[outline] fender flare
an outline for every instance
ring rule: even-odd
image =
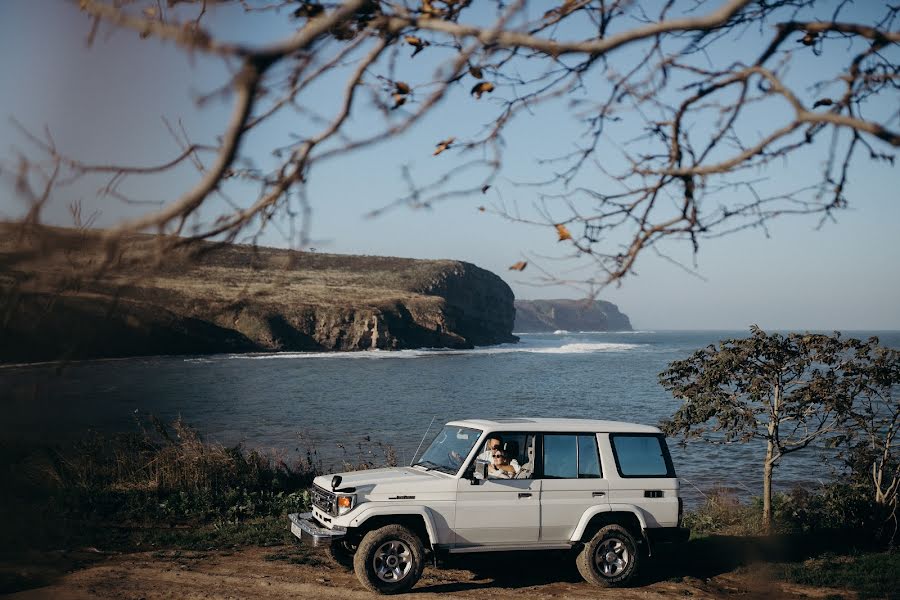
[[[610,504],[606,505],[593,506],[583,514],[569,541],[576,542],[580,541],[591,520],[598,514],[613,512],[625,512],[633,514],[638,520],[641,530],[642,537],[646,537],[647,524],[642,509],[635,505],[631,504]]]
[[[433,546],[438,543],[434,521],[429,507],[417,506],[390,505],[386,506],[375,506],[362,508],[359,514],[354,515],[349,523],[349,527],[361,527],[365,522],[374,517],[385,516],[410,515],[421,516],[424,521],[429,543]]]

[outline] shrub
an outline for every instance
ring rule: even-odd
[[[750,535],[759,533],[761,525],[761,511],[741,503],[738,497],[732,491],[725,489],[718,489],[707,495],[703,505],[697,509],[686,513],[684,519],[684,525],[694,532],[702,534],[714,533],[730,535]]]
[[[2,500],[8,506],[43,505],[61,518],[137,522],[236,522],[244,519],[296,511],[308,506],[307,488],[321,469],[314,450],[292,460],[280,453],[246,449],[241,446],[228,447],[203,441],[198,432],[178,419],[168,427],[151,417],[138,433],[107,436],[91,433],[67,448],[34,448],[27,452],[5,450],[1,461],[9,486]]]
[[[781,501],[776,510],[776,519],[781,529],[786,531],[807,533],[825,531],[841,531],[848,542],[861,543],[865,545],[883,543],[889,543],[892,533],[885,508],[874,501],[869,487],[858,483],[833,482],[826,485],[819,491],[815,492],[798,488],[787,494],[781,496]]]
[[[867,486],[856,483],[833,482],[813,491],[803,488],[796,488],[788,493],[781,493],[773,495],[773,533],[786,534],[815,534],[839,531],[842,541],[859,547],[889,544],[893,533],[889,516],[881,505],[875,503]],[[684,524],[697,534],[754,535],[763,533],[762,520],[763,504],[761,498],[755,498],[745,505],[731,490],[719,489],[708,495],[703,505],[685,514]]]

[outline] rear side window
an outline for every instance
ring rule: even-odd
[[[620,476],[636,478],[645,477],[676,477],[667,446],[662,436],[655,434],[611,434],[611,440],[617,468]]]
[[[578,473],[579,478],[602,478],[597,443],[596,435],[578,435],[579,472]]]
[[[544,450],[543,477],[548,478],[566,479],[585,478],[601,478],[601,474],[596,439],[596,435],[574,434],[545,434],[543,438]]]

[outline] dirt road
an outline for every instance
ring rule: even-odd
[[[88,565],[55,578],[44,587],[19,592],[7,597],[23,600],[50,598],[61,600],[88,599],[254,599],[306,598],[343,600],[370,599],[376,597],[362,589],[352,573],[318,556],[312,556],[295,547],[242,549],[238,551],[184,552],[173,551],[114,555],[99,555]],[[679,577],[656,581],[645,581],[637,588],[606,590],[593,587],[580,580],[570,561],[562,557],[536,557],[532,555],[499,559],[467,558],[464,563],[441,569],[427,567],[423,577],[410,594],[401,597],[411,599],[434,598],[435,593],[453,598],[509,600],[526,596],[528,600],[570,598],[607,598],[619,600],[664,598],[714,598],[729,597],[745,599],[802,598],[823,598],[837,593],[844,598],[852,598],[854,594],[843,591],[808,588],[769,581],[755,570],[747,569],[725,573],[706,579]]]

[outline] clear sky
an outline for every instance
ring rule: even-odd
[[[770,329],[900,329],[900,168],[859,159],[847,193],[851,207],[818,229],[816,218],[786,218],[769,226],[703,242],[695,263],[702,280],[647,252],[621,286],[604,289],[601,297],[619,305],[638,329],[742,329],[753,322]],[[139,39],[135,33],[102,29],[91,49],[84,44],[91,25],[73,3],[8,0],[0,4],[0,219],[20,216],[25,205],[15,196],[13,176],[18,153],[36,154],[9,121],[11,116],[36,133],[47,126],[61,150],[90,162],[163,163],[179,151],[160,119],[182,123],[194,140],[211,141],[220,133],[230,108],[227,100],[214,100],[199,110],[194,99],[228,81],[221,61],[186,54],[169,44]],[[579,131],[573,114],[561,104],[547,106],[509,128],[503,176],[487,194],[454,199],[427,209],[398,208],[371,220],[365,213],[387,204],[406,191],[400,168],[406,164],[420,182],[438,175],[457,158],[452,155],[430,156],[436,142],[449,136],[473,135],[492,117],[491,97],[477,103],[461,91],[432,118],[396,141],[322,165],[309,180],[309,196],[313,210],[311,231],[317,251],[466,260],[503,276],[519,298],[579,297],[577,289],[540,285],[533,266],[520,273],[506,269],[522,259],[566,279],[591,274],[576,262],[559,259],[567,254],[550,229],[510,223],[477,207],[503,201],[528,209],[537,199],[534,190],[511,183],[529,179],[539,159],[567,150]],[[135,209],[92,199],[96,186],[65,190],[45,212],[47,222],[69,223],[68,204],[78,199],[99,212],[96,225],[108,226]],[[245,40],[278,39],[290,33],[290,21],[265,17],[247,23],[224,11],[211,20],[226,37]],[[302,135],[307,124],[282,120],[252,138],[244,150],[264,163],[272,147],[288,142],[290,132]],[[148,200],[171,200],[198,177],[192,170],[181,170],[168,179],[135,184],[134,191]],[[765,173],[770,191],[792,187],[799,170],[816,169],[822,156],[800,156]],[[315,98],[324,113],[334,101],[335,89],[321,89]],[[260,243],[283,247],[289,241],[273,227]],[[687,248],[676,246],[666,249],[689,264],[694,259]],[[365,118],[357,118],[352,127],[365,129]],[[428,75],[409,72],[410,81]],[[814,71],[817,62],[800,65]],[[423,59],[421,69],[434,67]]]

